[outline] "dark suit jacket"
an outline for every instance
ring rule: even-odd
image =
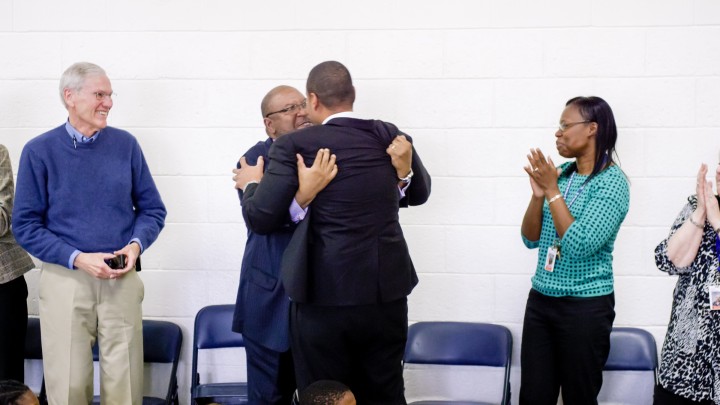
[[[282,255],[291,239],[295,227],[286,222],[272,233],[262,235],[248,230],[247,240],[243,256],[239,287],[233,321],[233,330],[274,351],[283,352],[289,350],[289,315],[290,301],[280,281],[280,267]],[[268,152],[273,142],[269,137],[265,142],[260,142],[246,152],[244,156],[249,164],[255,165],[259,156],[263,156],[267,169]],[[241,202],[243,192],[239,191]],[[289,204],[285,208],[286,214]]]
[[[287,218],[287,209],[298,187],[295,153],[301,153],[307,165],[312,164],[318,148],[329,148],[337,157],[338,175],[312,202],[310,216],[302,222],[285,254],[282,272],[286,290],[293,301],[325,305],[360,305],[394,301],[407,296],[418,281],[398,219],[398,206],[423,204],[430,195],[430,177],[413,147],[413,170],[415,174],[403,200],[399,199],[397,187],[398,178],[385,149],[399,132],[395,126],[381,121],[337,117],[325,125],[311,127],[283,136],[275,142],[270,151],[270,164],[260,184],[248,186],[243,197],[243,214],[250,229],[260,233],[272,232],[282,227]]]

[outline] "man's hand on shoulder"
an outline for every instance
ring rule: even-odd
[[[396,171],[398,179],[401,179],[407,177],[411,171],[412,163],[412,144],[407,139],[405,135],[399,134],[386,149],[386,154],[390,155],[392,164]]]
[[[338,171],[335,155],[330,153],[330,149],[324,148],[318,150],[317,154],[312,166],[309,168],[305,165],[303,157],[297,153],[297,162],[299,187],[294,199],[300,207],[305,208],[309,205],[319,192],[323,190],[336,175]]]
[[[252,166],[247,163],[244,156],[239,159],[240,169],[233,169],[234,176],[233,177],[233,181],[235,181],[235,188],[244,191],[248,184],[259,183],[263,176],[264,161],[262,156],[259,156],[256,165]]]

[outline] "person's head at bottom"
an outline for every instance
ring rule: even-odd
[[[0,405],[39,405],[39,401],[37,397],[29,387],[22,383],[14,380],[4,380],[0,382]]]
[[[299,395],[299,401],[300,405],[355,405],[356,401],[354,396],[349,387],[340,382],[331,380],[320,380],[313,383],[303,390]]]

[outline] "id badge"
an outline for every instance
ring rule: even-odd
[[[549,272],[553,272],[554,271],[554,267],[557,259],[558,254],[558,250],[556,246],[549,246],[547,254],[544,269]]]
[[[720,286],[714,285],[713,286],[709,286],[709,299],[710,309],[714,311],[716,310],[720,310]]]

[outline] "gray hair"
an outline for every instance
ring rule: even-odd
[[[60,80],[59,91],[61,100],[66,109],[68,107],[64,98],[64,93],[65,89],[69,89],[77,91],[81,90],[86,78],[89,76],[106,76],[106,72],[99,66],[95,64],[87,62],[77,62],[66,69],[62,75]]]

